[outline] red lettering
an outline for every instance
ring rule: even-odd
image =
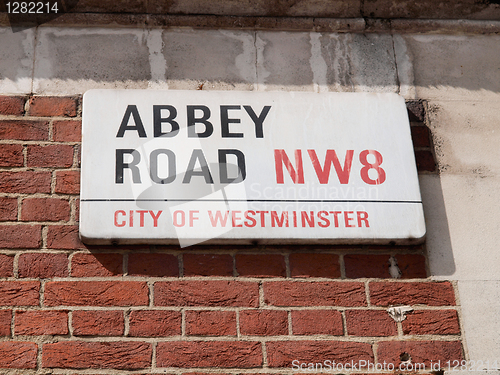
[[[274,150],[275,162],[276,175],[278,184],[283,184],[284,182],[283,164],[284,164],[289,173],[291,178],[294,183],[304,184],[304,175],[302,161],[301,150],[295,150],[294,154],[295,156],[295,160],[297,167],[297,171],[293,166],[284,150]]]
[[[137,211],[140,215],[140,227],[144,227],[144,214],[148,212],[147,210],[137,210],[136,213]]]
[[[355,219],[352,217],[347,216],[350,214],[354,214],[354,212],[352,211],[344,211],[344,215],[345,227],[355,227],[355,225],[353,223],[351,226],[350,221],[352,221]]]
[[[362,227],[362,224],[360,223],[364,222],[365,223],[365,227],[369,227],[368,216],[367,212],[361,211],[357,211],[357,217],[358,227]]]
[[[308,150],[308,153],[311,159],[313,166],[318,177],[319,182],[322,184],[327,184],[329,180],[331,164],[333,164],[337,175],[341,184],[348,184],[350,174],[352,165],[354,150],[347,150],[343,169],[341,166],[335,150],[327,150],[326,153],[324,167],[322,168],[317,156],[315,150]]]
[[[265,217],[264,215],[269,212],[267,211],[257,211],[255,212],[260,214],[261,223],[261,227],[265,227]]]
[[[254,212],[256,211],[248,210],[250,211],[246,211],[244,215],[247,220],[249,220],[250,221],[245,221],[245,223],[244,223],[246,227],[255,227],[255,226],[257,222],[254,218],[249,216],[250,212],[253,215],[257,214]]]
[[[163,211],[159,210],[155,215],[154,211],[142,210],[135,210],[137,211],[129,210],[129,220],[128,222],[130,227],[134,227],[134,212],[139,214],[139,223],[140,227],[145,227],[145,217],[146,213],[149,213],[153,220],[153,226],[158,228],[158,220]],[[123,227],[127,224],[126,217],[126,212],[122,210],[119,210],[114,213],[114,225],[118,227]]]
[[[118,210],[120,211],[116,211],[114,215],[114,225],[118,227],[122,227],[126,225],[126,221],[124,220],[119,223],[118,222],[118,216],[119,214],[123,216],[127,215],[126,214],[126,212],[122,210]]]
[[[318,225],[323,228],[330,226],[330,222],[328,218],[325,216],[328,216],[328,212],[326,211],[319,211],[318,214],[318,218],[323,222],[318,222]]]
[[[189,213],[189,226],[192,227],[193,227],[194,221],[199,219],[199,217],[194,216],[195,213],[199,213],[199,211],[197,210],[190,210]]]
[[[289,226],[288,215],[288,211],[286,211],[282,212],[281,217],[281,221],[278,217],[278,215],[276,211],[271,211],[271,223],[272,227],[275,227],[277,223],[278,227],[282,227],[284,223],[285,227],[287,227]]]
[[[159,211],[158,212],[156,216],[154,213],[154,211],[149,211],[149,213],[153,219],[153,223],[154,227],[157,227],[158,225],[158,219],[162,212],[161,210]]]
[[[386,179],[386,175],[384,169],[380,167],[383,161],[383,157],[378,151],[374,150],[365,150],[360,153],[360,161],[364,166],[360,172],[362,180],[366,183],[371,185],[375,185],[382,184]],[[376,170],[377,174],[377,179],[374,180],[370,178],[368,173],[370,169]],[[375,163],[369,163],[367,160],[368,155],[374,155],[375,159]]]
[[[222,227],[225,227],[227,222],[228,214],[229,216],[229,211],[226,211],[225,215],[223,218],[220,210],[216,211],[215,216],[215,218],[213,217],[212,212],[210,209],[208,212],[212,227],[216,227],[218,222],[220,222]]]
[[[236,224],[236,220],[241,220],[241,217],[236,217],[236,214],[240,214],[242,212],[240,211],[233,211],[231,212],[232,222],[232,227],[242,227],[242,224]]]
[[[185,224],[185,215],[184,211],[178,210],[173,212],[173,225],[177,227],[183,227]],[[179,215],[179,213],[181,218],[180,223],[178,219]]]
[[[306,220],[309,227],[313,227],[315,226],[314,221],[314,211],[310,211],[310,217],[307,216],[307,212],[305,211],[301,211],[302,227],[306,227]]]
[[[329,211],[329,213],[334,215],[334,223],[335,227],[339,227],[339,222],[338,215],[342,213],[341,211]]]

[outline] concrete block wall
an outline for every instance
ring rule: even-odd
[[[50,95],[69,95],[80,94],[91,88],[130,88],[230,90],[247,90],[348,91],[395,92],[399,90],[393,41],[391,35],[367,34],[322,34],[318,33],[220,30],[196,30],[185,28],[163,30],[157,29],[60,28],[39,27],[36,32],[32,29],[13,34],[7,27],[0,31],[0,41],[11,52],[2,51],[3,64],[10,67],[1,72],[0,89],[3,93],[32,93]]]
[[[500,356],[498,301],[500,259],[496,254],[500,218],[495,212],[497,199],[498,112],[499,78],[498,35],[408,35],[220,30],[122,28],[40,27],[13,34],[8,28],[1,29],[0,110],[0,317],[0,368],[20,369],[15,373],[89,373],[187,373],[198,372],[247,373],[296,373],[291,363],[295,358],[306,362],[326,359],[392,361],[397,365],[411,356],[413,363],[455,360],[493,361]],[[409,108],[420,103],[426,111],[413,110],[412,128],[428,231],[426,247],[200,247],[184,249],[150,246],[122,247],[86,247],[77,236],[81,94],[91,88],[141,88],[146,89],[344,91],[398,92],[409,101]],[[388,306],[406,304],[415,310],[398,324],[387,313]],[[396,261],[403,280],[392,279],[395,269],[390,266]]]

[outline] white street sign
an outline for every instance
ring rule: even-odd
[[[389,243],[412,243],[424,239],[425,225],[405,100],[397,94],[201,91],[105,90],[91,90],[84,94],[80,231],[82,239],[88,244],[122,243],[177,243],[186,246],[205,241],[231,243],[269,242],[288,243]]]

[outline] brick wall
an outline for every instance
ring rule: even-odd
[[[433,282],[427,278],[425,248],[421,246],[284,246],[262,247],[239,246],[178,248],[165,246],[87,247],[78,240],[79,172],[81,120],[81,97],[28,97],[2,96],[0,103],[0,369],[17,369],[19,374],[48,373],[51,368],[62,374],[76,374],[79,369],[103,374],[136,372],[186,374],[220,371],[224,373],[298,373],[293,363],[333,361],[340,363],[365,361],[398,364],[410,358],[413,363],[445,362],[463,359],[463,344],[454,282]],[[425,102],[408,103],[419,170],[424,174],[435,170],[428,129],[425,125]],[[387,308],[396,305],[410,305],[413,309],[401,323],[388,316]]]

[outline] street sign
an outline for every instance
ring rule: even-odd
[[[236,243],[413,243],[422,240],[425,234],[425,225],[408,118],[404,99],[397,94],[201,91],[107,90],[92,90],[85,93],[83,101],[83,126],[80,234],[84,242],[91,244],[122,243],[180,243],[182,247],[203,242]]]

